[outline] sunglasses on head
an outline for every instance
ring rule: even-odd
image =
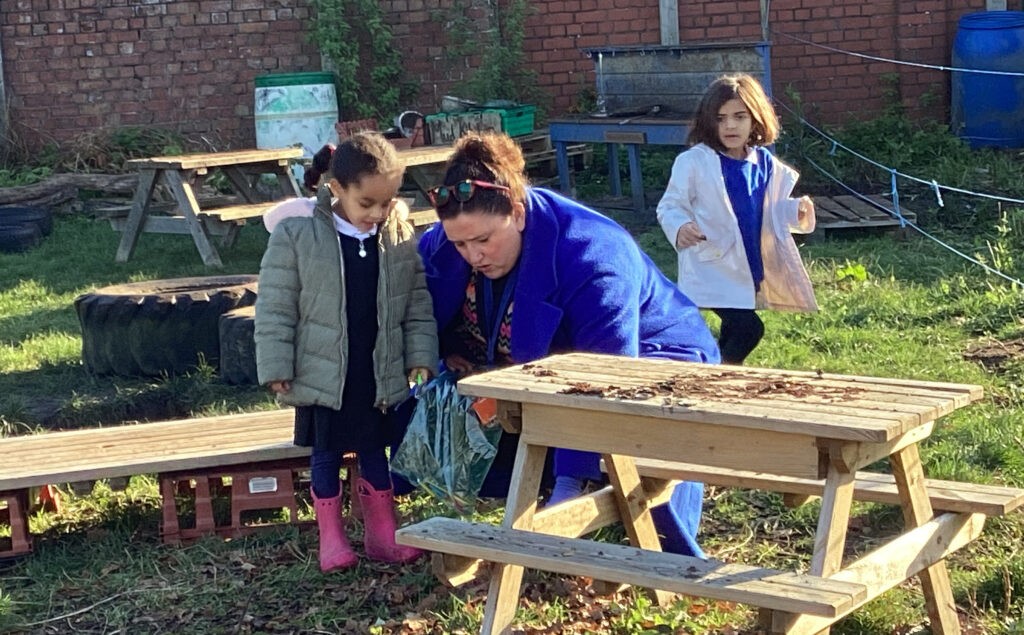
[[[461,203],[466,203],[473,198],[479,188],[511,192],[509,187],[484,181],[471,179],[465,179],[454,184],[437,186],[428,190],[427,195],[435,209],[443,207],[453,199]]]

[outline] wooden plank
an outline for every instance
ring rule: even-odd
[[[832,580],[864,584],[867,590],[866,598],[843,612],[839,617],[844,616],[913,576],[932,563],[943,561],[947,557],[981,535],[985,517],[981,514],[966,515],[949,513],[941,516],[921,526],[895,538],[881,547],[852,563],[832,576]],[[771,632],[792,635],[813,635],[819,633],[836,619],[802,615],[776,614]]]
[[[979,385],[837,374],[815,371],[781,370],[743,366],[711,365],[655,359],[642,359],[586,353],[574,353],[552,356],[536,362],[482,374],[462,380],[467,389],[474,389],[474,384],[488,382],[497,378],[515,379],[539,392],[548,383],[559,386],[554,390],[567,388],[570,384],[558,376],[570,370],[592,368],[604,373],[614,372],[622,376],[622,387],[640,387],[679,376],[696,383],[717,382],[731,378],[747,381],[805,381],[809,397],[813,397],[816,386],[821,386],[825,395],[833,394],[835,388],[855,388],[884,393],[894,399],[903,394],[917,395],[934,401],[939,412],[944,414],[983,397],[983,388]]]
[[[293,439],[275,430],[261,430],[255,427],[250,431],[234,430],[230,431],[210,430],[205,432],[206,438],[203,443],[190,442],[181,436],[166,437],[162,439],[142,438],[135,437],[129,433],[127,437],[139,447],[133,447],[120,439],[75,446],[54,446],[51,451],[41,444],[23,449],[2,448],[34,464],[15,466],[5,473],[5,477],[37,473],[44,463],[48,470],[95,467],[143,460],[204,454],[250,448],[287,448]]]
[[[827,230],[850,228],[895,227],[900,224],[894,213],[890,214],[851,194],[832,197],[815,197],[816,216],[820,229]],[[893,208],[890,200],[881,195],[870,195],[866,197],[891,212]],[[914,212],[904,209],[901,205],[901,212],[908,221],[915,222],[917,217]]]
[[[895,219],[890,215],[858,197],[850,195],[840,195],[832,198],[837,203],[843,205],[865,221],[894,221]]]
[[[650,505],[632,457],[607,453],[604,458],[622,521],[631,545],[647,550],[661,551],[661,544],[650,510]],[[673,598],[670,594],[652,587],[656,601],[663,607],[669,606]]]
[[[819,497],[823,490],[823,481],[819,479],[799,478],[739,469],[727,469],[677,461],[637,458],[636,463],[639,473],[644,477],[698,481],[717,486],[769,491]],[[1002,486],[951,481],[926,478],[925,487],[933,508],[941,512],[979,513],[989,516],[1003,516],[1024,506],[1024,489]],[[861,501],[897,505],[901,502],[894,478],[889,474],[860,471],[855,474],[854,499]]]
[[[744,401],[751,404],[770,402],[776,407],[781,400],[786,408],[811,410],[823,414],[844,414],[861,418],[890,420],[894,417],[906,417],[907,421],[921,423],[936,418],[935,397],[910,394],[875,393],[869,389],[827,398],[807,391],[811,394],[796,394],[780,389],[762,392],[762,396],[744,397]],[[611,386],[623,380],[638,379],[635,373],[629,373],[612,368],[595,368],[591,365],[573,364],[561,364],[558,376],[568,381],[588,381],[593,384],[606,381]],[[750,382],[739,376],[732,377],[724,373],[716,380],[715,385],[746,393]],[[831,387],[840,388],[842,384],[801,378],[798,385],[810,384],[822,388]],[[653,386],[664,379],[650,377],[650,381]],[[785,380],[780,376],[776,380]]]
[[[572,387],[566,384],[531,383],[506,376],[489,376],[485,383],[479,380],[482,375],[468,379],[472,382],[464,388],[460,380],[460,393],[475,396],[485,396],[512,401],[518,398],[533,404],[578,410],[574,415],[586,417],[598,414],[618,414],[665,420],[664,426],[671,420],[697,424],[720,425],[749,429],[751,433],[761,432],[781,433],[869,442],[887,442],[898,438],[918,424],[915,417],[895,416],[888,419],[858,417],[852,414],[823,414],[813,410],[786,410],[781,403],[750,403],[737,399],[696,396],[691,398],[675,399],[656,397],[644,400],[624,400],[584,394],[566,394]]]
[[[609,485],[599,490],[538,510],[534,517],[532,531],[544,534],[567,537],[579,537],[621,521],[614,488]],[[435,575],[441,582],[449,586],[459,586],[474,579],[482,570],[485,561],[445,554],[442,558],[433,559],[432,568]],[[645,479],[644,485],[649,506],[654,507],[668,502],[677,482]]]
[[[833,199],[829,197],[816,197],[814,201],[816,208],[821,208],[836,217],[840,220],[854,225],[859,224],[863,219],[845,206],[838,203]]]
[[[438,221],[436,210],[431,207],[424,207],[420,208],[411,208],[408,217],[408,221],[416,228],[426,227],[432,225]]]
[[[212,467],[229,464],[307,456],[310,449],[292,445],[291,409],[237,415],[33,435],[0,439],[0,455],[19,457],[19,462],[10,464],[0,476],[0,490],[15,489],[57,482],[71,482],[155,472]]]
[[[507,499],[503,528],[511,531],[531,529],[537,505],[537,498],[548,448],[529,444],[522,437],[519,443],[511,477],[512,486]],[[481,631],[487,633],[503,633],[513,621],[524,571],[521,565],[497,561],[492,568]]]
[[[628,546],[546,535],[439,517],[435,517],[417,524],[398,529],[396,542],[428,550],[461,555],[575,576],[585,576],[697,596],[832,618],[845,611],[866,596],[865,585],[736,564],[729,564],[673,554],[649,551]]]
[[[190,235],[191,231],[187,221],[184,217],[176,216],[157,216],[147,215],[142,224],[142,232],[151,233]],[[236,225],[236,221],[228,221],[222,222],[218,219],[212,217],[203,220],[207,233],[212,236],[224,236],[228,234],[231,228]],[[121,217],[107,219],[114,231],[123,231],[126,226],[127,220]]]
[[[593,372],[616,376],[627,385],[639,386],[676,377],[687,377],[697,381],[713,379],[716,383],[723,382],[727,385],[745,382],[796,382],[806,385],[810,393],[803,398],[813,398],[816,386],[825,394],[831,394],[833,389],[856,387],[857,391],[869,393],[887,402],[894,399],[903,403],[928,403],[945,399],[961,400],[964,394],[972,401],[982,397],[982,386],[877,377],[844,375],[812,371],[768,369],[749,366],[705,365],[695,363],[648,359],[638,363],[627,363],[622,357],[587,354],[571,354],[543,361],[544,367],[559,375],[575,372]],[[668,365],[674,366],[675,372],[665,373]],[[906,397],[912,401],[901,402],[899,398]],[[557,366],[549,366],[549,361]]]
[[[868,195],[868,198],[872,201],[880,205],[891,212],[891,215],[897,223],[898,219],[895,215],[895,208],[890,199],[882,195]],[[907,209],[904,205],[900,205],[900,213],[907,221],[916,222],[916,213]]]
[[[207,209],[201,209],[199,213],[202,216],[211,216],[223,221],[231,221],[252,218],[262,217],[277,202],[262,202],[258,203],[254,203]]]
[[[281,149],[253,149],[223,152],[174,155],[137,159],[126,161],[126,165],[135,169],[166,169],[179,170],[270,162],[276,164],[286,163],[290,160],[302,158],[304,151],[300,148],[283,148]]]
[[[924,475],[917,445],[912,445],[892,455],[891,460],[894,477],[900,497],[906,527],[920,527],[931,521],[934,514],[926,488]],[[921,568],[918,574],[925,600],[926,611],[929,617],[931,630],[939,635],[955,635],[960,633],[959,622],[947,568],[944,560],[938,560]]]
[[[523,404],[523,438],[532,443],[553,447],[565,447],[604,454],[623,453],[667,460],[678,460],[715,466],[782,474],[806,478],[816,478],[819,474],[818,460],[819,452],[815,437],[751,429],[743,431],[743,443],[736,443],[737,429],[720,425],[633,416],[626,422],[618,412],[584,411],[534,404]],[[530,425],[530,421],[543,421],[542,425]]]
[[[446,162],[453,152],[452,146],[421,146],[421,147],[398,149],[398,155],[406,167],[419,166],[433,164],[442,164]]]

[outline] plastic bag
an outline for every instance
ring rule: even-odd
[[[475,398],[460,396],[456,390],[456,376],[450,372],[445,372],[423,386],[419,391],[417,404],[401,444],[391,459],[391,469],[438,498],[450,500],[458,511],[472,510],[477,495],[497,452],[497,444],[501,434],[501,426],[494,424],[483,426],[474,407]]]

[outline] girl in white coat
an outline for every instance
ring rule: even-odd
[[[721,318],[719,341],[723,363],[740,364],[759,343],[765,328],[755,309],[814,311],[817,307],[810,281],[790,232],[811,233],[815,225],[814,205],[809,197],[790,198],[799,174],[770,154],[764,146],[774,143],[779,131],[779,120],[760,84],[753,77],[743,74],[720,77],[708,88],[700,104],[687,140],[691,147],[676,158],[666,191],[657,208],[657,217],[667,237],[678,253],[678,287],[700,307],[712,310]]]

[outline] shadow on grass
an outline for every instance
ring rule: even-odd
[[[21,433],[37,427],[48,429],[69,429],[171,419],[212,414],[276,408],[273,397],[262,387],[229,385],[220,381],[210,369],[199,369],[192,373],[171,377],[103,377],[91,375],[79,363],[45,365],[33,370],[0,374],[0,417],[7,421],[11,433]]]

